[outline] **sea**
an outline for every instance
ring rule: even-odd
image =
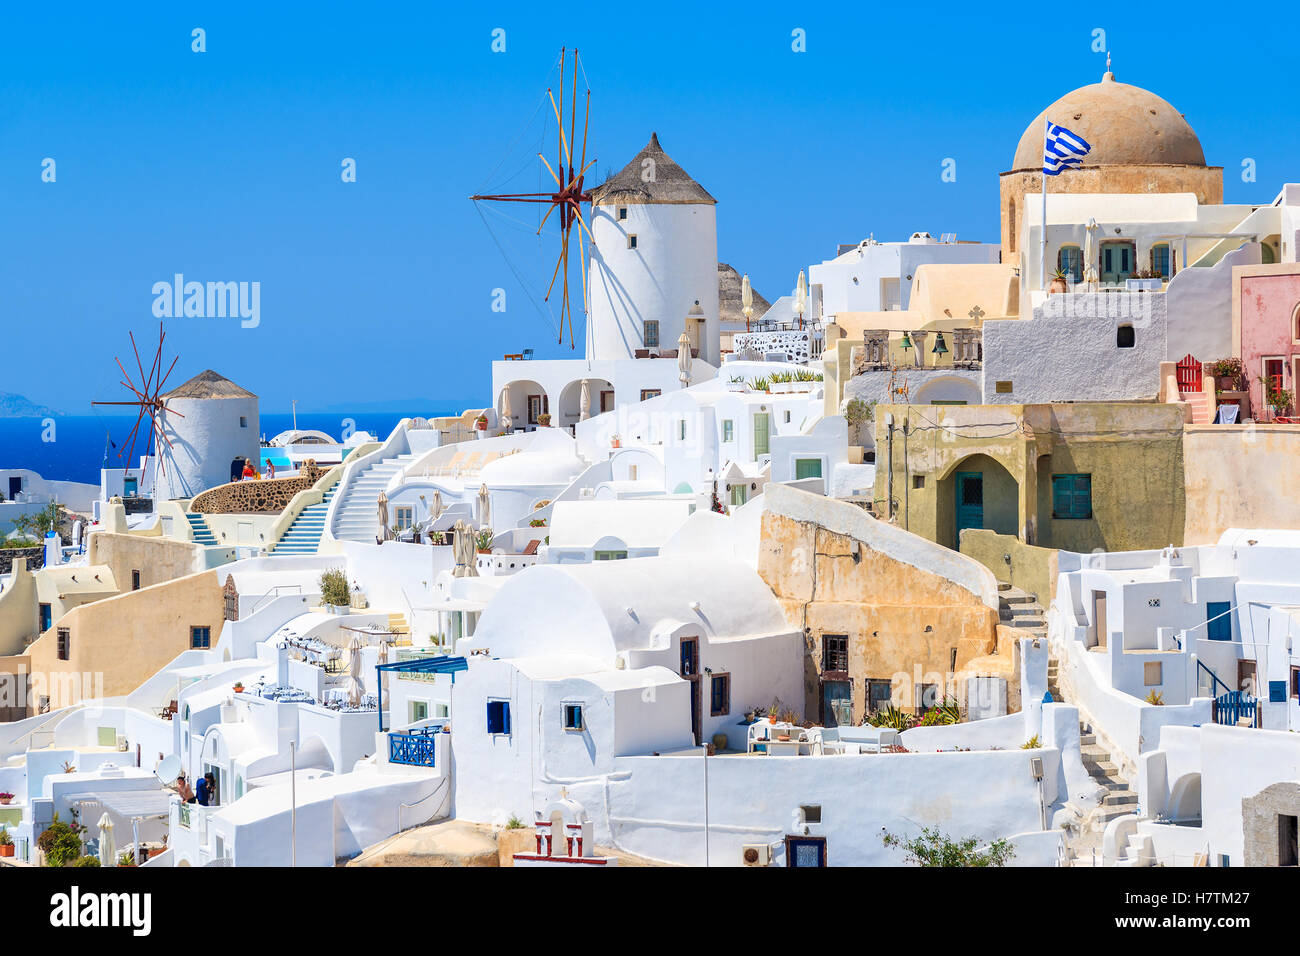
[[[134,415],[122,416],[105,415],[73,416],[56,415],[48,419],[34,417],[0,418],[0,469],[24,468],[35,471],[45,479],[100,483],[100,468],[127,467],[126,443],[136,419]],[[417,412],[341,414],[298,412],[297,428],[321,430],[340,441],[350,424],[352,432],[366,431],[384,440],[402,418],[420,416],[428,418],[446,415],[458,415],[462,409],[449,407],[442,409],[422,409]],[[293,414],[266,413],[259,415],[261,437],[268,440],[294,426]],[[134,467],[147,446],[148,419],[141,426],[142,435],[136,441],[131,463]]]

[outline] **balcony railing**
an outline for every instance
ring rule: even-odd
[[[438,727],[425,727],[406,732],[389,732],[389,763],[433,768],[435,764]]]

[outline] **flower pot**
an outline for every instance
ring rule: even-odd
[[[242,687],[234,687],[233,689],[236,694],[239,694],[244,692],[244,688]]]
[[[10,805],[11,801],[12,801],[12,797],[4,797],[0,799],[0,805]]]
[[[0,857],[13,857],[15,853],[15,848],[13,844],[8,844],[6,845],[0,845]]]
[[[1068,284],[1065,279],[1053,278],[1049,286],[1049,294],[1056,294],[1068,292]]]

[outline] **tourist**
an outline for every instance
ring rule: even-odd
[[[176,786],[177,792],[184,803],[192,803],[196,801],[196,796],[194,792],[190,787],[183,772],[176,778]]]
[[[242,478],[245,480],[251,479],[255,477],[255,473],[250,461],[246,460],[242,472]]]
[[[205,807],[209,805],[211,800],[214,781],[212,773],[206,773],[197,781],[196,801],[199,805]]]
[[[267,478],[272,479],[275,477],[275,466],[271,459],[267,458],[266,461],[266,470]]]

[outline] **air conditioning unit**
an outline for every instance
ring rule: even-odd
[[[742,859],[745,866],[758,867],[769,866],[771,861],[771,849],[769,844],[750,844],[742,846]]]

